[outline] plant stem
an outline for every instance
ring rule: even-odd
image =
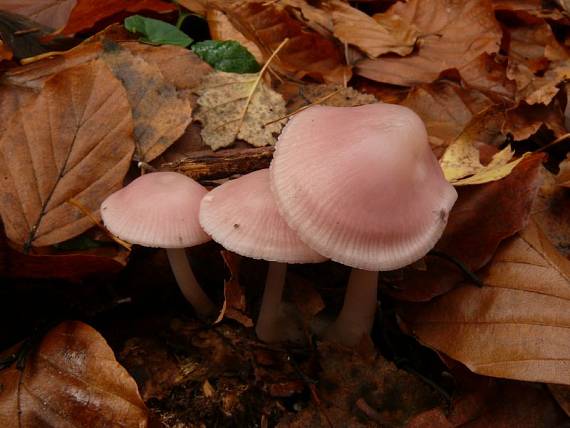
[[[187,258],[186,253],[184,248],[166,249],[171,268],[181,291],[186,299],[193,307],[198,315],[202,318],[206,318],[210,316],[214,313],[216,308],[210,299],[201,288],[197,282]]]
[[[376,313],[377,305],[378,272],[374,272],[357,269],[352,269],[348,283],[343,306],[336,320],[329,326],[324,335],[326,339],[348,346],[354,346],[358,344],[364,335],[370,335]]]
[[[259,315],[256,327],[256,333],[259,339],[269,343],[281,340],[279,327],[281,300],[286,276],[287,264],[276,262],[269,262],[268,272]]]

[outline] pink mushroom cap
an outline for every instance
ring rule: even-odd
[[[326,259],[303,243],[283,219],[279,213],[270,189],[268,168],[250,173],[239,178],[225,183],[211,191],[202,200],[200,211],[200,222],[205,231],[216,241],[229,250],[241,255],[252,258],[285,263],[303,263],[322,262]]]
[[[378,103],[356,107],[340,107],[314,106],[293,116],[280,135],[270,169],[272,189],[281,214],[304,242],[321,254],[349,266],[370,271],[398,269],[423,257],[440,238],[446,225],[449,212],[457,197],[455,189],[445,179],[437,160],[429,147],[427,132],[421,119],[411,110],[402,106]]]
[[[154,172],[139,177],[123,188],[109,196],[101,205],[101,213],[103,221],[108,230],[120,238],[128,242],[148,247],[173,248],[182,248],[189,247],[209,241],[210,237],[203,231],[198,220],[200,201],[207,192],[205,188],[187,176],[173,172]]]

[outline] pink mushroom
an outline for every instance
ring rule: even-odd
[[[377,305],[378,271],[391,270],[405,266],[423,257],[438,241],[446,225],[448,214],[457,197],[456,191],[445,179],[437,161],[430,148],[424,124],[414,112],[402,106],[379,103],[356,107],[336,107],[314,106],[296,115],[288,122],[279,139],[270,169],[272,189],[280,212],[290,226],[304,242],[319,253],[341,263],[354,268],[350,277],[343,307],[337,319],[328,331],[327,336],[348,345],[354,345],[371,330]]]
[[[203,231],[198,220],[200,201],[207,192],[205,188],[187,176],[172,172],[157,172],[144,175],[134,180],[130,184],[109,196],[101,205],[101,213],[104,224],[111,233],[128,242],[148,247],[165,248],[168,256],[171,267],[182,293],[200,316],[207,317],[213,314],[215,306],[198,284],[186,256],[185,249],[209,241],[210,237]]]
[[[202,200],[200,211],[200,222],[205,231],[227,249],[243,256],[270,261],[262,302],[255,332],[261,340],[268,342],[291,339],[296,340],[297,336],[288,325],[290,321],[283,318],[281,301],[286,273],[286,263],[308,263],[325,261],[323,257],[303,243],[287,225],[278,212],[269,185],[269,170],[263,169],[227,182],[208,193]]]

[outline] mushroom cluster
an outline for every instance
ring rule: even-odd
[[[197,284],[183,249],[213,239],[229,250],[247,257],[270,261],[256,329],[259,338],[268,342],[299,339],[291,329],[292,320],[284,316],[281,301],[288,263],[315,263],[330,259],[353,268],[348,282],[343,306],[337,318],[324,333],[327,338],[352,347],[370,333],[377,308],[378,272],[403,267],[423,257],[438,241],[446,225],[449,212],[457,197],[456,191],[446,180],[429,146],[425,126],[414,112],[402,106],[379,103],[356,107],[334,107],[314,106],[293,116],[280,135],[270,169],[257,171],[226,182],[210,192],[192,180],[180,174],[163,172],[144,175],[108,198],[101,207],[103,221],[110,231],[124,240],[141,245],[166,248],[173,272],[184,295],[199,315],[206,317],[213,314],[215,306]]]
[[[270,169],[272,190],[280,212],[287,223],[307,245],[326,257],[353,268],[346,291],[344,304],[338,317],[325,333],[327,337],[347,345],[354,345],[370,332],[377,306],[378,271],[391,270],[408,265],[424,256],[440,238],[446,225],[449,212],[457,197],[455,189],[445,179],[441,169],[428,143],[427,131],[421,119],[410,109],[397,105],[379,103],[355,107],[314,106],[292,117],[280,135]]]

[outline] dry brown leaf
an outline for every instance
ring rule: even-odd
[[[561,61],[555,61],[551,63],[548,69],[543,76],[535,77],[525,86],[520,88],[517,94],[519,98],[524,100],[531,105],[539,103],[545,104],[549,104],[560,89],[561,85],[565,80],[570,79],[570,60],[565,60]],[[510,72],[512,78],[519,72],[512,69]]]
[[[471,371],[488,376],[570,385],[570,262],[559,254],[535,224],[531,222],[528,227],[517,236],[502,244],[492,261],[481,275],[484,287],[480,288],[469,285],[462,286],[421,307],[415,307],[403,313],[405,319],[422,342],[465,364]]]
[[[96,61],[60,73],[47,82],[39,96],[35,100],[18,111],[0,141],[0,169],[3,178],[0,211],[8,238],[25,247],[50,245],[69,239],[92,227],[92,221],[67,201],[72,197],[90,212],[98,213],[100,203],[106,196],[119,188],[130,164],[134,147],[132,139],[132,120],[125,90],[104,63]]]
[[[454,68],[460,70],[484,53],[494,53],[498,51],[501,38],[501,30],[495,19],[489,0],[467,0],[459,2],[448,0],[439,0],[432,2],[412,0],[406,3],[398,2],[388,10],[387,14],[399,17],[405,22],[417,28],[421,34],[421,42],[417,51],[404,58],[396,58],[388,57],[364,60],[356,65],[356,73],[369,79],[393,84],[411,86],[418,83],[434,81],[442,71]]]
[[[115,0],[98,0],[96,3],[91,0],[77,0],[77,5],[73,10],[68,21],[68,25],[62,30],[63,34],[73,34],[90,29],[98,23],[113,16],[113,15],[127,12],[132,14],[145,11],[149,11],[161,13],[176,11],[176,5],[162,0],[122,0],[119,2]]]
[[[375,58],[380,55],[392,52],[401,55],[406,55],[412,52],[419,33],[413,25],[403,20],[397,15],[390,15],[378,14],[372,17],[341,0],[330,0],[325,5],[332,15],[333,25],[333,33],[342,42],[356,46],[370,57]]]
[[[222,254],[224,261],[230,272],[230,279],[224,283],[224,302],[220,313],[215,323],[221,322],[225,318],[233,319],[246,327],[253,327],[253,322],[251,318],[246,315],[246,301],[245,294],[239,283],[239,269],[241,256],[224,250]]]
[[[503,13],[508,13],[523,21],[531,24],[535,24],[542,21],[544,19],[551,19],[556,21],[565,19],[565,16],[559,9],[551,8],[553,6],[552,2],[544,2],[541,0],[492,0],[493,8],[497,11]]]
[[[254,0],[246,2],[232,2],[216,1],[216,7],[223,11],[237,30],[259,47],[266,59],[275,51],[285,38],[289,39],[288,43],[280,50],[278,55],[272,63],[272,68],[297,78],[307,77],[328,83],[345,83],[351,78],[351,71],[344,63],[343,49],[331,40],[311,30],[303,23],[293,18],[283,6],[275,2],[268,2],[261,0]]]
[[[73,8],[77,5],[77,0],[3,0],[0,6],[2,10],[19,14],[39,23],[57,30],[63,28],[66,24]]]
[[[261,80],[255,89],[259,74],[242,74],[219,72],[213,72],[205,77],[200,86],[194,91],[200,96],[195,118],[203,124],[202,135],[203,141],[214,150],[229,146],[238,138],[243,140],[257,147],[274,144],[283,124],[282,120],[266,125],[267,123],[286,116],[285,103],[281,95],[274,91]],[[255,90],[248,105],[247,103],[251,90]]]
[[[543,125],[550,129],[557,138],[567,133],[564,123],[564,115],[557,98],[548,105],[536,104],[532,106],[522,102],[514,108],[507,110],[504,116],[504,121],[501,128],[501,132],[505,135],[511,135],[515,141],[524,140],[535,134]]]
[[[479,91],[467,88],[448,80],[439,80],[430,84],[422,84],[413,88],[405,100],[401,104],[414,110],[423,120],[428,131],[430,145],[440,156],[443,149],[453,141],[471,124],[478,120],[484,120],[484,126],[481,133],[470,136],[476,141],[491,142],[498,132],[491,130],[493,123],[485,114],[493,107],[494,103],[491,99]],[[486,131],[491,131],[488,136]]]
[[[114,75],[121,80],[126,90],[132,110],[134,125],[134,135],[136,146],[135,159],[140,161],[149,162],[161,154],[181,136],[192,119],[192,108],[188,94],[180,94],[175,86],[166,80],[157,65],[146,61],[140,56],[134,55],[129,51],[118,47],[106,50],[101,57],[111,69]]]
[[[469,86],[484,92],[493,98],[497,98],[502,103],[510,104],[514,98],[516,90],[516,84],[507,78],[507,62],[505,57],[499,55],[483,53],[478,57],[461,67],[460,73],[464,81],[469,83]]]
[[[294,112],[303,107],[316,103],[322,105],[345,107],[355,106],[375,103],[378,101],[374,95],[364,93],[349,87],[344,87],[340,85],[326,84],[305,84],[294,87],[287,104],[287,111]]]
[[[216,9],[210,9],[207,12],[206,20],[207,19],[209,31],[212,39],[217,40],[236,40],[250,52],[260,64],[264,63],[263,54],[256,44],[249,40],[234,27],[226,15],[222,12]]]
[[[32,91],[26,88],[12,87],[5,85],[0,85],[0,137],[5,132],[6,128],[9,124],[12,116],[22,107],[35,98],[36,94]]]
[[[23,369],[19,370],[15,364],[8,368],[0,371],[0,425],[4,427],[73,427],[118,426],[143,427],[147,426],[147,410],[138,392],[136,384],[127,372],[116,360],[111,349],[100,334],[90,326],[76,321],[69,321],[61,324],[50,331],[39,344],[31,349],[25,359]]]
[[[544,182],[539,191],[538,196],[532,208],[532,217],[537,223],[548,238],[563,255],[570,256],[570,196],[567,190],[560,185],[557,177],[552,174],[543,168],[542,173],[544,178]]]

